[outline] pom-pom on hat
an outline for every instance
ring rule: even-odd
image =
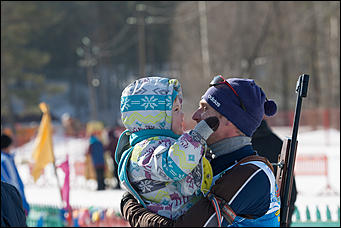
[[[217,111],[224,116],[246,135],[251,137],[254,132],[260,124],[264,116],[264,114],[268,116],[273,116],[277,111],[277,104],[272,100],[268,100],[262,89],[251,79],[230,78],[223,82],[211,86],[202,97],[205,101]]]
[[[277,111],[277,107],[276,103],[272,100],[268,100],[266,97],[266,100],[264,104],[264,110],[266,115],[269,116],[273,116]]]

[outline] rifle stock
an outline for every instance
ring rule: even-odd
[[[288,163],[291,144],[291,138],[287,138],[283,140],[283,144],[281,152],[278,159],[278,163],[276,181],[278,188],[279,195],[282,203],[281,204],[281,213],[280,211],[281,217],[280,222],[282,227],[286,227],[288,219],[286,211],[289,211],[293,179],[293,175],[289,175],[288,174],[288,169],[289,161]],[[296,158],[297,147],[298,141],[296,140],[294,155],[295,158]],[[289,192],[285,193],[284,189],[287,183],[289,186]],[[284,195],[286,194],[288,195],[288,199],[286,202]],[[294,158],[294,162],[293,167],[295,166],[295,160]],[[289,177],[290,176],[290,180],[288,179]]]
[[[285,165],[289,162],[287,162],[291,139],[289,138],[287,138],[283,140],[283,142],[282,149],[280,154],[278,157],[278,163],[277,170],[276,181],[278,188],[279,195],[282,196],[282,189],[284,188],[280,188],[285,184],[285,178],[282,178],[286,176],[287,169],[287,165]]]

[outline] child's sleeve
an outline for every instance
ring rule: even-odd
[[[177,181],[181,180],[194,170],[194,169],[199,163],[206,149],[206,141],[209,136],[217,129],[219,122],[217,118],[215,117],[214,121],[218,121],[212,124],[212,121],[208,121],[204,120],[200,121],[195,128],[188,133],[185,133],[182,135],[174,142],[161,141],[160,145],[156,147],[151,158],[152,161],[150,162],[152,174],[152,179],[158,179],[161,181],[172,181],[170,180]],[[195,171],[193,174],[193,178],[195,178]]]

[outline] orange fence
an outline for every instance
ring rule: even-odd
[[[300,126],[311,126],[312,129],[316,129],[320,127],[328,128],[332,128],[340,130],[340,108],[331,108],[329,109],[302,109],[301,113],[300,122],[299,121]],[[294,117],[295,113],[293,109],[290,111],[278,111],[274,116],[270,117],[264,116],[270,126],[293,126]],[[193,129],[197,123],[190,118],[185,121],[185,130]],[[191,112],[186,114],[191,116]]]
[[[331,108],[329,109],[303,109],[301,113],[300,122],[300,126],[310,126],[314,129],[317,129],[319,127],[330,128],[334,128],[340,130],[340,108]],[[290,111],[279,111],[275,116],[271,117],[265,117],[270,125],[271,126],[292,126],[294,119],[294,110]]]
[[[296,157],[295,167],[294,171],[295,175],[322,175],[327,177],[328,175],[328,157],[325,155],[300,155]]]
[[[16,133],[15,138],[13,134],[13,132],[9,129],[11,128],[4,128],[3,133],[4,133],[12,137],[12,139],[14,139],[13,144],[13,146],[18,147],[19,147],[28,142],[34,138],[38,131],[38,125],[32,126],[26,126],[18,124],[16,124],[15,129]]]

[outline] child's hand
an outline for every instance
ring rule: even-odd
[[[200,121],[193,130],[197,132],[204,140],[207,140],[210,135],[215,131],[218,129],[219,124],[219,120],[217,117],[213,116]]]
[[[204,120],[210,128],[214,131],[216,131],[218,129],[219,125],[219,119],[215,116],[211,116],[213,117],[209,117]]]

